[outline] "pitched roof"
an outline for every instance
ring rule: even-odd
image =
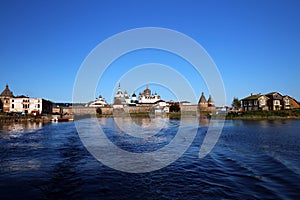
[[[6,86],[4,90],[3,91],[0,96],[11,97],[13,97],[13,93],[11,91],[8,87],[8,84],[6,84]]]
[[[254,94],[251,95],[240,100],[244,101],[251,100],[255,100],[261,97],[261,96],[265,96],[267,95],[257,94],[252,95]]]
[[[207,102],[210,103],[214,103],[213,99],[212,98],[210,94],[209,97],[209,98]]]
[[[264,96],[272,96],[277,93],[278,94],[281,96],[284,96],[282,95],[278,92],[271,92],[269,93],[268,93]]]
[[[201,103],[206,103],[206,99],[204,95],[204,93],[203,91],[199,100],[198,104]]]

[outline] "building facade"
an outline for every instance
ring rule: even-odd
[[[216,109],[215,104],[210,94],[208,100],[206,100],[206,98],[204,94],[204,93],[203,91],[198,102],[198,104],[200,111],[215,111]]]
[[[249,96],[241,100],[241,103],[243,111],[260,110],[270,110],[274,111],[279,110],[284,110],[295,109],[300,108],[300,104],[293,98],[287,95],[285,96],[282,95],[278,92],[272,92],[264,95],[260,94],[252,94]]]
[[[265,95],[269,98],[268,102],[268,106],[269,110],[283,110],[285,106],[284,105],[285,102],[283,101],[283,97],[280,93],[276,92],[272,92]]]
[[[41,98],[31,98],[23,95],[15,97],[8,87],[8,85],[6,85],[6,87],[2,93],[1,92],[0,98],[3,103],[3,112],[17,113],[30,114],[36,115],[43,114],[47,114],[52,113],[52,102]]]
[[[108,105],[105,99],[100,95],[98,99],[97,97],[96,100],[89,103],[88,103],[87,107],[93,107],[97,108],[100,107],[104,107]]]
[[[134,92],[131,97],[125,89],[124,94],[121,89],[120,83],[119,83],[116,94],[115,93],[113,107],[116,108],[121,108],[127,105],[130,106],[142,106],[142,104],[154,104],[162,99],[160,97],[157,93],[151,93],[151,91],[148,87],[148,85],[147,85],[145,90],[144,91],[139,93],[138,98]]]
[[[153,104],[160,100],[161,100],[159,95],[156,94],[158,93],[151,93],[151,91],[148,87],[148,85],[147,85],[145,90],[141,93],[139,93],[138,102],[140,104]]]
[[[16,97],[10,98],[10,107],[9,112],[22,113],[27,114],[38,115],[43,114],[47,114],[52,113],[52,102],[46,100],[41,98],[30,98],[26,96],[18,96]]]
[[[11,90],[9,88],[7,83],[6,86],[2,93],[0,95],[0,100],[2,103],[2,108],[0,108],[2,111],[3,112],[9,112],[10,108],[10,98],[13,98],[14,96]]]
[[[251,95],[241,100],[241,104],[243,108],[244,111],[257,110],[269,110],[268,104],[267,103],[269,99],[267,96],[260,94],[251,94]]]

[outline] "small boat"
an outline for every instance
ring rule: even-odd
[[[70,120],[67,118],[58,118],[57,121],[60,122],[68,122]]]
[[[52,118],[52,121],[55,122],[67,122],[70,120],[67,118],[63,118],[56,117]]]

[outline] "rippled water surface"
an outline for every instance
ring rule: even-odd
[[[300,195],[300,121],[288,120],[286,121],[226,121],[220,139],[210,154],[203,159],[198,159],[199,149],[207,130],[207,123],[200,121],[196,128],[197,134],[192,144],[180,158],[169,166],[153,172],[136,174],[121,172],[105,166],[95,159],[84,147],[77,133],[74,123],[56,123],[43,125],[35,123],[21,124],[0,124],[0,199],[124,199],[299,199]],[[151,135],[152,124],[146,119],[139,119],[137,123],[148,137],[138,138],[123,133],[112,118],[106,118],[99,121],[110,140],[124,150],[138,153],[154,151],[168,144],[175,136],[181,121],[176,120],[167,120],[162,124],[162,128],[158,134]],[[183,131],[193,131],[190,127]]]

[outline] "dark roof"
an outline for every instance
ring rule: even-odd
[[[184,100],[184,101],[179,102],[181,103],[191,103],[191,102]]]
[[[269,92],[271,93],[267,93],[266,96],[272,96],[277,93],[278,94],[281,96],[284,96],[282,95],[278,92]]]
[[[27,96],[23,95],[19,95],[14,98],[30,98]]]
[[[212,98],[210,94],[208,101],[208,103],[214,103],[213,99]]]
[[[159,100],[154,103],[165,102],[164,100],[163,100]]]
[[[258,95],[251,95],[242,99],[243,100],[253,100],[257,99],[263,95],[260,94],[256,94]]]
[[[13,97],[13,94],[10,89],[9,90],[7,83],[6,86],[4,90],[3,91],[0,96],[9,97]]]
[[[198,103],[206,103],[206,99],[204,95],[204,92],[202,92],[201,96]]]
[[[244,101],[251,100],[255,100],[261,97],[261,96],[265,96],[267,95],[257,94],[252,95],[254,94],[251,95],[240,100]]]
[[[272,92],[267,94],[266,95],[266,96],[272,99],[282,100],[283,96],[278,92]]]

